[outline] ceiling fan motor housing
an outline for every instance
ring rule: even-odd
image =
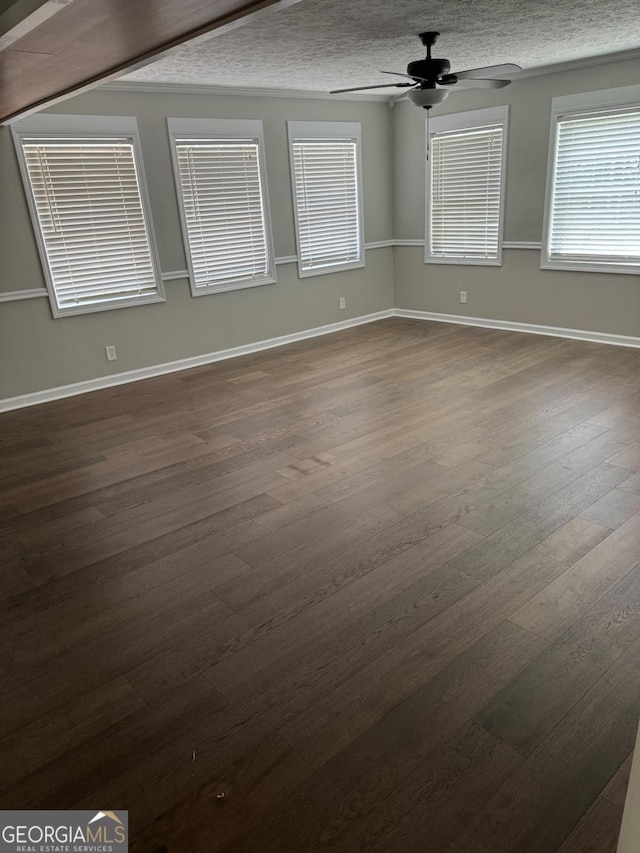
[[[450,62],[446,59],[433,58],[414,61],[409,63],[407,67],[407,74],[413,77],[422,78],[435,83],[438,78],[449,73],[450,69]]]

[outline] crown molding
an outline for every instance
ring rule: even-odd
[[[269,97],[279,98],[340,100],[386,102],[390,99],[387,94],[367,94],[349,93],[338,95],[333,95],[327,92],[287,89],[280,89],[253,87],[233,87],[202,84],[162,83],[120,80],[108,83],[100,87],[97,91],[117,91],[133,93],[188,94],[215,96],[225,95],[230,96]]]
[[[510,76],[513,81],[539,76],[606,64],[636,59],[640,58],[640,48],[630,49],[630,50],[593,56],[525,69]]]
[[[337,96],[326,92],[303,90],[252,87],[235,87],[205,84],[163,83],[136,81],[116,80],[99,87],[98,91],[118,91],[134,93],[187,94],[241,96],[311,99],[322,99],[352,101],[395,102],[395,97],[385,94],[343,93]],[[510,76],[513,81],[617,62],[640,59],[640,48],[582,58],[525,69]]]

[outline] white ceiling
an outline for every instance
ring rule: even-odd
[[[385,81],[380,69],[404,71],[408,61],[423,58],[424,49],[415,35],[424,30],[438,30],[442,33],[433,55],[449,58],[453,70],[514,61],[525,69],[632,49],[640,47],[640,2],[634,0],[420,0],[303,0],[296,5],[257,18],[196,45],[184,45],[154,63],[134,71],[122,79],[136,81],[305,90],[325,92],[333,88],[373,84]]]

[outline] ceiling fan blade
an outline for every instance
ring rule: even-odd
[[[390,75],[400,76],[411,80],[418,81],[429,82],[424,78],[408,75],[408,74],[390,71],[381,71],[381,73],[392,74]]]
[[[466,78],[465,79],[459,80],[453,85],[455,89],[480,88],[497,89],[502,88],[510,84],[510,80],[490,78],[492,79]],[[453,84],[443,84],[448,86]]]
[[[459,80],[469,78],[484,78],[496,76],[502,76],[514,74],[522,70],[519,65],[510,63],[496,65],[477,68],[458,72],[454,72],[450,75],[444,76],[456,76]]]
[[[421,88],[418,84],[417,86],[415,86],[405,90],[404,92],[399,95],[394,96],[392,99],[393,102],[396,102],[407,97],[410,91]]]
[[[374,89],[386,87],[410,87],[414,84],[410,83],[388,83],[386,84],[377,84],[365,86],[348,88],[335,90],[331,90],[330,94],[342,93],[365,90],[368,89]]]

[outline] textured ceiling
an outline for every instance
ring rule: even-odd
[[[528,68],[632,49],[640,47],[640,3],[636,0],[450,0],[320,0],[305,0],[289,8],[264,16],[195,46],[184,45],[156,62],[127,75],[124,80],[325,91],[334,88],[372,84],[384,80],[378,69],[404,71],[408,61],[422,58],[425,52],[415,34],[432,28],[442,33],[433,55],[449,58],[453,70],[512,61]]]

